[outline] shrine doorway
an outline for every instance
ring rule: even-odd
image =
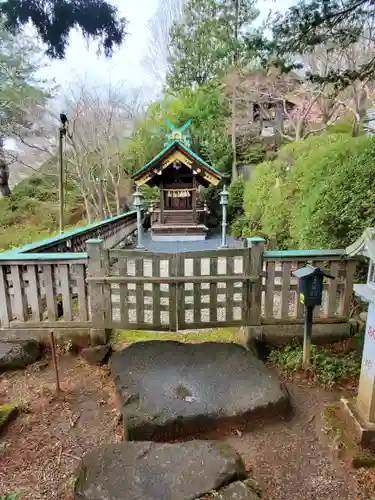
[[[170,192],[166,192],[166,201],[165,206],[166,210],[192,210],[192,200],[191,193],[188,193],[188,196],[179,197],[175,196],[169,196]]]

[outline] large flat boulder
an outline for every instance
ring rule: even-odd
[[[198,344],[187,344],[171,341],[152,341],[136,343],[113,355],[110,364],[121,403],[125,429],[129,440],[148,440],[165,441],[181,436],[214,428],[220,422],[249,421],[250,417],[261,412],[284,412],[290,409],[288,394],[276,376],[255,356],[240,345],[210,342]]]
[[[0,341],[0,373],[13,370],[25,368],[28,365],[33,363],[39,359],[41,355],[41,347],[38,341],[32,339],[22,341]]]
[[[192,441],[178,444],[147,442],[126,442],[104,446],[94,450],[84,457],[79,468],[75,491],[74,500],[193,500],[232,482],[245,479],[247,475],[242,460],[235,450],[225,443],[206,441]],[[226,491],[225,499],[236,498],[235,496],[230,497]],[[249,500],[255,498],[248,496]]]

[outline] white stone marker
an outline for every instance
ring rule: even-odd
[[[366,284],[355,284],[354,287],[355,294],[363,300],[369,303],[368,314],[365,333],[365,337],[360,377],[357,401],[357,409],[361,416],[367,421],[371,423],[375,423],[375,228],[368,228],[356,242],[346,249],[346,253],[350,256],[358,255],[362,255],[369,258],[369,268],[367,282]]]

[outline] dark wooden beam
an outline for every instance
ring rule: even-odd
[[[196,177],[197,176],[193,175],[193,186],[192,197],[192,201],[193,217],[195,223],[197,219],[197,196],[196,185],[197,187]]]
[[[164,205],[165,193],[163,189],[163,180],[161,180],[160,183],[160,224],[163,224],[164,222]]]

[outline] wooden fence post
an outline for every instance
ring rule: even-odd
[[[262,285],[263,259],[265,239],[258,237],[254,237],[252,238],[248,238],[247,245],[250,250],[249,255],[250,261],[246,267],[249,271],[249,275],[257,277],[256,281],[251,282],[248,288],[249,292],[247,301],[248,313],[246,314],[247,324],[244,328],[245,342],[248,347],[252,350],[254,339],[261,337],[261,329],[260,325],[261,321]]]
[[[257,276],[257,280],[251,284],[250,300],[249,324],[249,326],[260,326],[261,316],[262,288],[263,259],[265,239],[258,237],[248,238],[248,245],[250,248],[250,276]]]
[[[92,345],[101,344],[105,344],[107,340],[106,336],[105,297],[103,283],[96,283],[93,281],[89,281],[89,298],[91,313],[91,326],[90,331],[91,343]],[[101,277],[105,276],[105,269],[103,265],[103,255],[105,251],[104,246],[104,241],[99,239],[91,239],[86,241],[88,257],[88,277]]]
[[[11,304],[9,292],[9,288],[7,283],[6,274],[6,267],[0,264],[0,326],[3,328],[9,328],[12,317]]]

